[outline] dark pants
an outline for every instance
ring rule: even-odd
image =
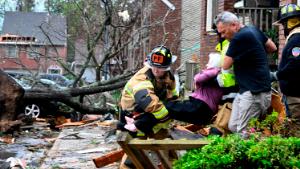
[[[165,105],[168,110],[170,114],[171,118],[181,121],[190,123],[198,125],[206,125],[211,123],[212,118],[214,114],[210,108],[206,103],[201,100],[200,100],[190,97],[189,100],[177,101],[170,101],[165,104]]]

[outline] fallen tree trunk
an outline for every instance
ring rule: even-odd
[[[118,82],[110,85],[86,87],[73,88],[65,90],[59,90],[39,89],[30,89],[25,91],[24,99],[47,99],[51,100],[58,99],[66,99],[70,98],[84,95],[88,95],[105,92],[105,91],[109,91],[121,88],[126,84],[126,81],[121,81],[123,82]]]
[[[2,118],[0,119],[9,120],[14,120],[15,115],[16,111],[17,100],[23,99],[28,100],[36,100],[57,101],[63,103],[72,108],[76,111],[80,112],[84,114],[99,114],[114,113],[115,109],[106,106],[102,107],[94,107],[90,105],[86,105],[77,100],[76,97],[83,97],[87,95],[91,95],[101,93],[118,89],[123,88],[127,81],[135,72],[135,71],[128,72],[110,79],[109,81],[99,82],[89,86],[72,88],[61,90],[56,90],[48,88],[37,88],[29,89],[25,90],[9,76],[5,72],[1,72],[0,76],[3,76],[3,80],[0,81],[0,88],[2,92],[0,92],[0,111]],[[12,93],[15,90],[20,90],[20,94],[15,96],[11,94],[10,98],[4,97],[8,94],[4,93],[4,92],[8,92]],[[6,113],[8,108],[12,112]],[[8,91],[7,86],[12,86]],[[10,107],[12,105],[16,108]],[[1,106],[5,104],[5,107]],[[8,116],[10,117],[3,117]]]
[[[85,105],[77,101],[74,101],[74,97],[75,97],[100,93],[117,89],[124,87],[125,83],[126,84],[126,81],[121,82],[118,82],[111,85],[97,86],[89,87],[73,88],[65,90],[61,90],[57,91],[58,90],[40,89],[34,89],[26,90],[25,92],[24,99],[40,99],[52,101],[58,101],[63,103],[79,112],[86,114],[99,114],[114,113],[115,111],[114,109],[106,107],[93,107],[89,105]]]
[[[26,90],[24,95],[24,99],[42,99],[52,101],[58,101],[63,103],[79,112],[83,113],[92,114],[99,114],[114,113],[115,109],[110,108],[106,107],[96,107],[85,105],[81,103],[78,101],[74,101],[75,96],[76,97],[81,97],[94,94],[101,93],[114,90],[119,89],[124,87],[129,77],[130,78],[135,72],[136,71],[131,71],[119,76],[114,77],[107,81],[101,82],[96,83],[96,84],[84,87],[70,88],[71,89],[62,90],[40,89],[32,89]]]
[[[3,131],[7,131],[14,123],[10,122],[15,119],[17,111],[17,105],[19,105],[19,103],[24,93],[24,89],[18,84],[16,83],[14,79],[13,79],[0,69],[0,130]]]

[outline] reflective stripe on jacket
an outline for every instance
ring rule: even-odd
[[[233,69],[233,65],[229,70],[225,71],[223,70],[218,76],[218,82],[221,87],[231,87],[236,85],[235,74],[234,76]],[[222,49],[221,48],[221,43],[218,43],[215,49],[221,53],[221,65],[223,65],[224,59],[225,56],[230,43],[228,40],[224,40],[222,43]]]

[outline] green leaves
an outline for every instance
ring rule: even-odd
[[[208,145],[198,149],[194,149],[189,151],[180,159],[174,162],[174,169],[194,169],[203,168],[207,169],[212,168],[281,168],[295,168],[300,167],[300,138],[291,137],[289,138],[283,138],[279,136],[273,136],[266,138],[262,138],[258,139],[253,136],[246,140],[243,139],[237,135],[229,135],[225,138],[219,137],[213,137],[209,138],[212,142]]]
[[[261,168],[273,168],[279,166],[277,167],[286,168],[292,168],[296,166],[299,168],[300,166],[300,158],[299,154],[300,150],[299,141],[300,143],[300,138],[291,137],[289,138],[283,138],[279,136],[272,136],[262,140],[248,150],[247,155],[251,161]]]

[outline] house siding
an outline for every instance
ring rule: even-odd
[[[5,12],[2,34],[0,38],[0,68],[4,70],[27,71],[31,71],[35,72],[37,71],[45,73],[47,72],[49,68],[58,68],[64,70],[60,64],[61,61],[64,65],[66,63],[67,51],[66,45],[67,47],[66,30],[67,32],[66,17],[59,15],[49,14],[45,12]],[[9,58],[6,56],[6,52],[8,45],[17,47],[18,56],[15,58]],[[37,49],[40,54],[34,59],[29,56],[32,51],[32,46]],[[42,27],[43,31],[40,31]]]
[[[3,44],[1,45],[0,46],[0,68],[4,70],[24,71],[29,70],[34,71],[38,71],[47,72],[48,67],[52,65],[57,65],[56,59],[53,59],[56,57],[52,56],[46,55],[46,47],[42,46],[38,48],[38,52],[41,53],[42,56],[39,57],[39,61],[32,58],[31,59],[26,51],[27,49],[28,51],[29,46],[18,46],[17,54],[17,58],[7,58],[6,54],[7,46],[8,45]],[[56,47],[59,56],[64,62],[66,59],[66,48],[63,46],[59,46],[61,47]]]
[[[188,1],[183,1],[182,4],[182,28],[181,28],[183,32],[182,34],[181,45],[181,64],[183,64],[187,61],[191,60],[195,61],[195,57],[196,59],[200,57],[200,25],[199,27],[201,20],[201,1],[197,0],[190,0]]]

